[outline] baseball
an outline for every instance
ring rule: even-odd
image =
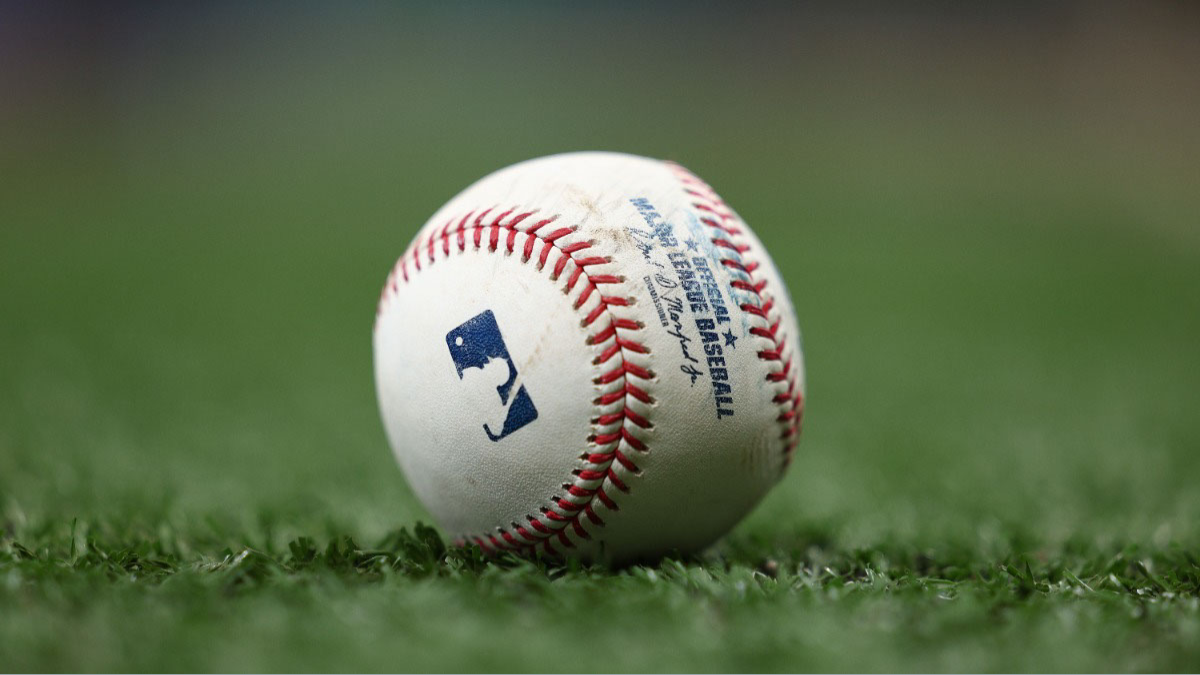
[[[493,551],[535,552],[620,563],[700,550],[717,540],[750,511],[785,472],[797,443],[804,406],[804,371],[798,325],[786,287],[765,248],[743,220],[701,179],[675,163],[616,153],[582,152],[532,159],[492,173],[454,197],[429,219],[388,275],[378,308],[373,339],[377,395],[388,440],[415,494],[453,541]]]

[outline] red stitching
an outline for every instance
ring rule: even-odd
[[[767,285],[767,281],[764,279],[755,284],[750,283],[742,280],[735,280],[731,281],[731,286],[757,295],[761,295],[763,289]]]
[[[603,395],[594,400],[594,405],[608,405],[617,401],[623,398],[627,395],[632,396],[642,402],[648,404],[652,404],[656,401],[643,390],[636,386],[627,382],[624,391],[618,391]]]
[[[734,250],[739,253],[744,253],[750,250],[750,245],[736,244],[724,238],[713,238],[712,241],[717,246]]]
[[[740,220],[722,199],[708,184],[685,168],[672,162],[666,162],[692,200],[692,205],[700,214],[699,221],[713,230],[712,243],[727,254],[721,261],[722,265],[746,278],[731,280],[731,287],[754,295],[754,301],[739,304],[742,310],[762,320],[765,325],[752,327],[748,332],[769,342],[769,346],[756,352],[759,358],[770,363],[782,363],[781,370],[766,373],[768,383],[786,383],[786,391],[775,396],[772,401],[781,407],[778,420],[783,427],[781,438],[784,442],[784,468],[791,462],[801,429],[804,409],[804,396],[799,392],[797,370],[793,366],[794,355],[787,352],[787,336],[780,333],[781,317],[773,316],[774,300],[766,289],[767,281],[757,277],[758,262],[745,259],[745,254],[753,252],[750,243],[735,241],[741,233]]]
[[[592,539],[580,520],[585,517],[594,527],[605,527],[605,522],[593,509],[595,499],[614,512],[619,507],[605,489],[605,485],[627,493],[630,487],[614,472],[614,463],[637,476],[642,472],[630,454],[647,452],[647,444],[634,433],[653,428],[653,423],[630,407],[630,399],[653,405],[654,400],[637,381],[651,381],[655,373],[627,360],[631,354],[648,354],[650,349],[635,336],[645,326],[640,322],[612,315],[611,308],[633,305],[633,298],[603,293],[604,287],[624,283],[623,275],[591,272],[587,268],[611,262],[611,258],[592,254],[593,241],[560,242],[577,228],[561,226],[543,235],[542,230],[559,219],[555,214],[518,229],[532,218],[537,210],[505,209],[488,222],[485,218],[498,209],[494,207],[452,218],[432,230],[423,241],[420,234],[389,275],[377,313],[381,313],[388,298],[399,292],[399,278],[408,283],[410,259],[415,273],[434,264],[438,257],[449,258],[453,247],[464,253],[470,245],[476,250],[514,254],[519,251],[521,262],[533,262],[539,271],[550,265],[550,279],[557,282],[572,264],[563,288],[568,292],[583,284],[573,308],[580,310],[595,294],[598,304],[580,320],[585,329],[607,316],[600,329],[589,332],[587,345],[606,345],[594,362],[597,366],[614,362],[593,380],[598,384],[621,384],[617,390],[598,396],[592,403],[602,410],[592,421],[594,431],[586,441],[595,448],[580,455],[582,466],[572,472],[575,481],[562,485],[563,494],[554,496],[526,518],[528,526],[518,523],[496,528],[496,534],[464,535],[455,540],[458,544],[474,543],[487,552],[508,551],[526,552],[539,548],[553,555],[555,545],[568,549],[576,546],[567,535],[567,528],[579,539]],[[527,237],[522,245],[516,244],[519,235]],[[609,412],[606,408],[619,403],[620,407]],[[544,244],[534,259],[538,242]]]

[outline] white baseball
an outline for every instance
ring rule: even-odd
[[[797,442],[804,403],[804,375],[798,326],[785,285],[760,241],[707,184],[677,164],[623,154],[590,152],[543,157],[510,166],[481,179],[448,202],[423,227],[389,275],[379,305],[374,334],[376,386],[384,425],[398,461],[417,496],[456,543],[473,543],[487,550],[539,551],[619,563],[699,550],[717,540],[751,510],[784,473]]]

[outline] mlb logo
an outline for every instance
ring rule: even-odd
[[[446,343],[460,379],[471,391],[465,393],[464,400],[476,402],[482,409],[477,411],[484,419],[483,427],[489,439],[495,443],[534,421],[538,413],[524,385],[518,382],[518,372],[502,336],[496,318],[491,310],[486,310],[446,333]]]

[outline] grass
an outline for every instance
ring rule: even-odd
[[[1146,671],[1194,669],[1200,658],[1200,454],[1200,392],[1200,234],[1196,227],[1194,86],[1153,57],[1160,45],[1191,46],[1187,28],[1129,34],[1118,65],[1104,39],[1073,34],[1074,62],[1029,38],[1018,51],[1000,34],[956,23],[933,33],[982,31],[951,47],[923,36],[919,23],[865,39],[848,24],[814,24],[794,52],[791,20],[719,17],[679,26],[664,13],[632,26],[617,13],[570,39],[554,28],[575,15],[467,18],[436,13],[278,17],[196,9],[79,48],[97,52],[42,61],[0,106],[0,338],[0,670],[236,671],[551,670],[586,671]],[[522,158],[583,147],[675,158],[708,179],[760,234],[786,276],[804,331],[810,389],[805,434],[790,474],[728,538],[697,558],[616,570],[499,559],[444,548],[389,453],[374,402],[369,341],[375,301],[385,273],[424,219],[472,178]],[[495,25],[546,32],[548,43],[513,40]],[[694,51],[687,43],[735,38],[743,49]],[[547,63],[542,49],[570,55]]]
[[[737,538],[707,558],[612,570],[507,558],[488,560],[474,550],[447,549],[432,528],[400,529],[367,548],[344,536],[321,542],[302,536],[280,549],[259,533],[188,535],[160,525],[157,530],[76,523],[23,534],[28,546],[6,539],[0,564],[5,603],[0,630],[21,647],[7,652],[6,669],[339,670],[350,664],[374,670],[510,670],[567,668],[582,671],[637,670],[650,663],[663,670],[885,670],[899,662],[909,669],[952,670],[967,668],[1125,670],[1186,669],[1197,657],[1200,564],[1190,552],[1172,547],[1153,550],[1071,541],[1056,550],[1000,556],[976,546],[921,550],[899,542],[858,550],[841,549],[817,531],[775,542]],[[63,635],[79,636],[75,651],[62,650]],[[78,661],[70,656],[86,650],[100,660]]]

